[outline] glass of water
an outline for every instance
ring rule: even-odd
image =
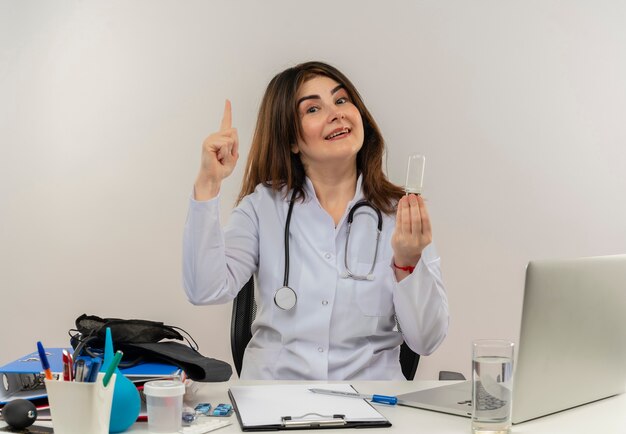
[[[472,361],[472,434],[509,434],[511,427],[512,405],[513,371],[514,343],[504,340],[477,340],[473,342]]]

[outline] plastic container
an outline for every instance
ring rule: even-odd
[[[148,430],[152,433],[176,433],[181,429],[182,423],[183,396],[185,392],[185,387],[183,383],[179,381],[169,380],[153,380],[145,383],[143,391],[146,397],[148,422]]]
[[[112,400],[115,384],[115,373],[106,388],[103,384],[104,373],[99,373],[96,381],[92,383],[49,380],[45,380],[45,382],[55,434],[109,434],[109,426]]]

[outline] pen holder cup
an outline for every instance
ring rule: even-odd
[[[115,386],[115,373],[105,388],[103,382],[104,373],[99,373],[96,381],[92,383],[63,381],[45,380],[53,426],[55,434],[108,434],[113,393]]]

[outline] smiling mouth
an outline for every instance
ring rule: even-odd
[[[325,140],[331,140],[348,134],[352,131],[347,127],[343,127],[345,128],[338,129],[332,132],[332,133],[325,137]]]

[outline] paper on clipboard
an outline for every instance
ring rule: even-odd
[[[348,384],[328,384],[322,385],[317,383],[311,384],[232,386],[229,391],[230,395],[237,410],[238,417],[243,430],[267,429],[269,427],[276,429],[286,428],[284,424],[284,418],[301,419],[304,415],[313,414],[331,418],[335,415],[342,415],[345,422],[345,427],[352,427],[369,425],[384,426],[390,426],[389,421],[368,402],[364,400],[317,394],[310,392],[310,388],[321,387],[327,389],[355,393],[354,388]]]

